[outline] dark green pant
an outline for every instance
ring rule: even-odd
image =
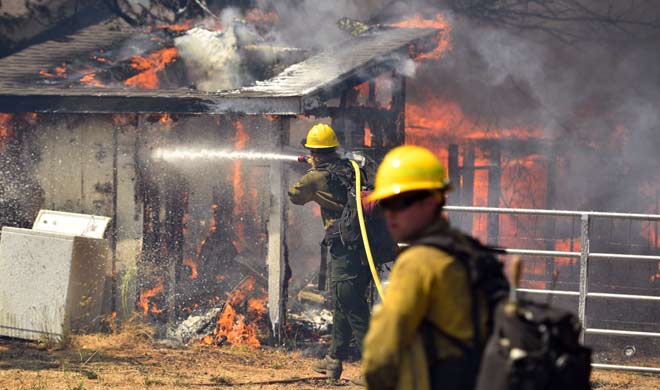
[[[369,275],[368,268],[362,264],[358,253],[347,249],[339,242],[331,244],[330,250],[332,265],[332,293],[334,306],[333,315],[333,323],[332,342],[330,354],[333,358],[344,359],[348,357],[351,336],[353,335],[361,352],[364,337],[367,331],[370,313],[366,293],[369,282]]]

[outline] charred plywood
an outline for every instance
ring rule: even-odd
[[[116,128],[110,116],[96,115],[84,117],[65,115],[51,115],[40,118],[41,131],[36,134],[33,147],[40,156],[33,173],[44,192],[44,207],[57,210],[107,216],[113,218],[113,225],[107,234],[110,240],[113,258],[107,265],[106,273],[122,275],[131,274],[141,250],[142,224],[142,211],[136,198],[135,189],[137,176],[135,153],[137,130],[135,126]],[[124,302],[132,307],[135,294],[127,290],[124,296],[119,296],[117,302]],[[114,296],[110,278],[108,278],[106,297]],[[109,300],[104,303],[108,312],[110,307],[117,308],[116,303]],[[134,289],[129,282],[127,288]]]

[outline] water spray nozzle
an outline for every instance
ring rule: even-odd
[[[304,155],[300,155],[297,157],[297,161],[303,163],[309,163],[309,161],[308,161],[310,156]]]

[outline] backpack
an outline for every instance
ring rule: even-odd
[[[453,389],[499,390],[584,390],[589,389],[591,350],[579,344],[580,326],[577,317],[570,312],[532,301],[518,300],[514,315],[508,314],[504,304],[508,295],[509,286],[501,264],[494,256],[502,251],[483,245],[478,241],[451,228],[446,235],[426,238],[414,243],[433,246],[448,253],[463,263],[467,267],[473,298],[476,291],[482,291],[487,300],[488,314],[486,334],[482,335],[475,325],[475,347],[468,346],[425,321],[422,326],[429,356],[435,356],[434,343],[430,342],[433,331],[440,334],[462,350],[466,359],[461,367],[449,365],[438,372],[430,372],[432,388]],[[476,300],[472,299],[472,309],[473,325],[479,322]],[[461,369],[465,375],[454,375]]]
[[[519,300],[515,311],[506,312],[502,309],[497,311],[494,332],[487,345],[482,360],[476,390],[549,390],[553,389],[570,390],[590,390],[589,380],[591,368],[591,350],[581,345],[579,339],[581,327],[577,318],[573,313],[544,304],[530,301]]]
[[[358,250],[363,264],[367,265],[367,259],[362,238],[358,215],[356,196],[355,170],[349,159],[342,159],[320,165],[315,169],[329,172],[330,187],[338,185],[342,191],[346,191],[346,202],[339,217],[326,231],[325,241],[329,242],[335,239],[340,239],[343,245],[349,249]],[[375,176],[376,166],[375,162],[365,156],[360,156],[362,160],[359,164],[361,180],[361,198],[366,231],[369,241],[373,259],[376,265],[384,264],[394,260],[398,251],[398,246],[391,236],[388,230],[378,202],[369,202],[365,200],[373,188],[373,181]]]
[[[504,274],[501,263],[495,256],[504,252],[487,246],[455,229],[450,228],[440,235],[424,237],[414,242],[413,245],[429,245],[446,252],[466,267],[469,280],[472,299],[471,311],[474,336],[474,344],[470,345],[441,330],[425,319],[422,323],[421,328],[429,364],[431,388],[458,390],[474,389],[485,345],[494,328],[495,313],[509,294],[509,284]],[[439,335],[463,352],[463,357],[450,360],[439,361],[433,335]],[[476,296],[477,291],[481,292],[486,300],[487,306],[486,333],[478,326],[481,322]]]

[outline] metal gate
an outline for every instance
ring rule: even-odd
[[[655,256],[613,253],[595,253],[590,250],[592,220],[597,219],[618,219],[644,221],[660,221],[660,215],[599,212],[506,208],[478,207],[446,206],[445,210],[449,212],[483,213],[488,214],[510,214],[580,218],[580,251],[567,251],[539,250],[512,248],[502,248],[509,254],[529,255],[544,257],[568,257],[579,258],[579,291],[571,291],[548,289],[529,289],[521,288],[517,291],[533,294],[545,294],[571,296],[578,297],[578,315],[583,328],[581,339],[583,343],[586,334],[595,334],[617,336],[630,336],[654,338],[660,338],[660,333],[635,331],[623,329],[603,329],[589,327],[590,320],[587,316],[587,306],[591,299],[611,299],[635,301],[649,301],[660,303],[660,296],[621,294],[588,291],[588,272],[590,262],[602,259],[614,259],[634,261],[660,261],[660,256]],[[660,373],[660,367],[649,367],[593,363],[592,366],[596,368]],[[660,304],[656,306],[660,311]]]

